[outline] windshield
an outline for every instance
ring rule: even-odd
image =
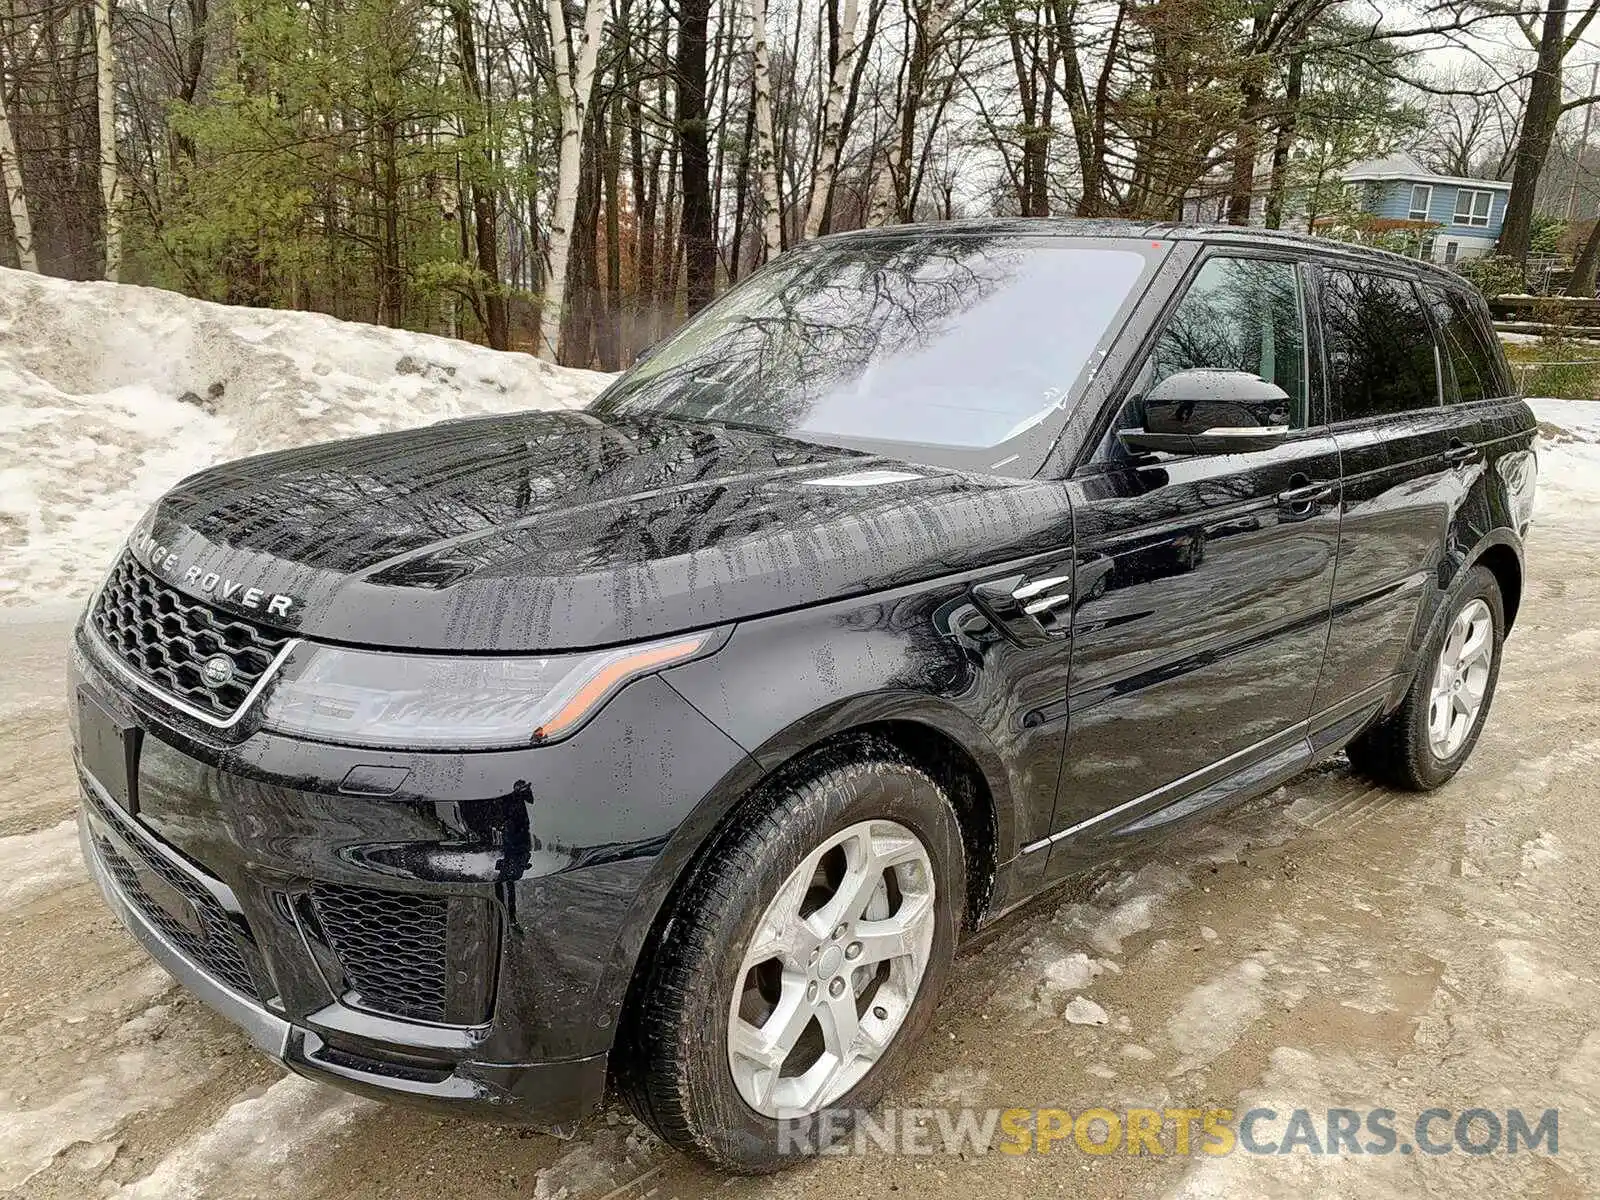
[[[1000,467],[1025,456],[1029,441],[1044,437],[1039,427],[1074,398],[1103,344],[1154,259],[1149,242],[952,234],[863,239],[784,255],[708,308],[599,396],[590,408],[599,415],[656,415],[717,422],[831,444],[875,450],[941,465]]]

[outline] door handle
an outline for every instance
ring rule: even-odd
[[[1070,582],[1070,577],[1064,575],[1044,578],[1032,581],[1017,587],[1010,593],[1016,601],[1026,601]]]
[[[1023,611],[1026,615],[1035,616],[1072,602],[1072,597],[1070,593],[1059,593],[1052,595],[1048,595],[1026,604]]]
[[[1308,483],[1288,489],[1277,494],[1277,502],[1284,507],[1297,508],[1307,511],[1314,504],[1331,497],[1336,490],[1336,484],[1324,482],[1320,483]]]
[[[1457,465],[1475,461],[1479,456],[1479,451],[1477,447],[1458,440],[1452,440],[1442,456],[1447,463]]]

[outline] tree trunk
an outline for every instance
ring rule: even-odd
[[[766,0],[748,0],[752,25],[753,104],[757,151],[757,161],[763,209],[762,222],[764,261],[774,259],[781,251],[781,216],[773,123],[771,81],[767,39]],[[737,241],[733,253],[738,254]]]
[[[464,128],[472,153],[481,156],[483,169],[475,172],[471,184],[477,266],[482,282],[485,335],[491,349],[506,350],[510,347],[508,309],[499,274],[497,205],[492,179],[490,150],[479,142],[484,88],[479,74],[471,10],[466,0],[452,0],[451,13],[457,36],[461,73],[467,96]]]
[[[572,366],[591,368],[594,359],[596,314],[600,298],[597,251],[599,225],[601,161],[604,157],[603,136],[603,114],[592,112],[585,133],[585,148],[581,158],[579,194],[574,216],[566,310],[561,338],[563,361]]]
[[[1241,113],[1232,156],[1232,173],[1227,214],[1228,224],[1244,227],[1249,224],[1254,198],[1256,164],[1259,146],[1259,123],[1264,100],[1262,88],[1252,80],[1241,85]]]
[[[1258,7],[1253,20],[1251,34],[1242,50],[1241,75],[1238,83],[1239,115],[1231,157],[1231,175],[1226,218],[1231,225],[1249,225],[1254,202],[1256,169],[1259,153],[1261,126],[1266,109],[1265,73],[1268,68],[1263,52],[1271,47],[1273,36],[1270,31],[1270,11]],[[1175,208],[1181,214],[1181,196]],[[1201,165],[1194,183],[1205,169]]]
[[[1498,253],[1520,261],[1526,259],[1530,246],[1537,183],[1544,166],[1560,115],[1563,61],[1565,54],[1565,26],[1569,0],[1548,0],[1538,51],[1537,63],[1532,77],[1515,156],[1512,184],[1498,247]]]
[[[600,0],[588,0],[584,26],[574,59],[569,42],[562,0],[547,0],[557,95],[561,116],[561,139],[558,157],[556,194],[552,210],[548,243],[549,271],[540,308],[539,357],[555,363],[559,357],[573,220],[578,200],[583,132],[597,61],[605,4]]]
[[[618,93],[610,106],[609,125],[602,174],[606,268],[605,301],[597,342],[598,359],[602,370],[615,372],[621,366],[621,279],[622,273],[620,203],[620,175],[623,129],[621,118],[621,77],[624,67],[619,65]]]
[[[636,216],[637,237],[634,299],[630,327],[627,333],[627,353],[631,357],[643,350],[654,338],[656,218],[659,182],[659,148],[647,158],[644,146],[642,122],[642,102],[636,80],[629,104],[633,205]]]
[[[916,160],[916,131],[924,92],[935,56],[942,41],[950,9],[950,0],[916,0],[907,7],[914,28],[912,46],[907,66],[905,95],[902,101],[898,142],[889,160],[888,182],[891,186],[893,203],[892,214],[897,222],[913,220],[910,180],[905,177]],[[881,203],[874,202],[874,210],[880,219],[868,223],[882,225],[890,214],[883,212]],[[891,191],[885,190],[883,196],[886,200]]]
[[[706,105],[708,31],[710,0],[681,0],[675,69],[677,133],[682,184],[681,240],[684,254],[686,312],[691,316],[711,301],[715,288],[716,248],[710,190],[708,120]]]
[[[1016,84],[1020,119],[1021,152],[1020,169],[1012,175],[1019,213],[1023,218],[1048,216],[1047,182],[1048,154],[1050,136],[1048,111],[1054,67],[1052,60],[1048,72],[1041,73],[1039,14],[1030,11],[1026,28],[1013,0],[1004,6],[1007,37]]]
[[[839,19],[838,49],[830,73],[817,165],[802,236],[808,240],[819,236],[830,203],[841,150],[845,93],[856,48],[856,28],[858,20],[858,0],[844,0]]]
[[[120,180],[117,157],[115,109],[115,79],[111,19],[111,0],[95,0],[97,105],[99,122],[99,168],[103,218],[104,278],[115,281],[120,274],[121,253]]]
[[[1595,291],[1597,269],[1600,265],[1600,217],[1597,217],[1574,266],[1567,290],[1568,295],[1593,297]]]
[[[21,166],[5,105],[3,80],[0,80],[0,182],[7,198],[19,266],[25,270],[37,272],[38,266],[27,199],[21,172]]]
[[[1287,178],[1290,152],[1296,130],[1303,85],[1303,54],[1295,53],[1290,56],[1285,87],[1284,114],[1277,127],[1274,143],[1265,213],[1265,226],[1270,229],[1280,229],[1282,225],[1284,200],[1287,189]]]
[[[740,154],[738,158],[738,171],[735,181],[735,204],[731,238],[732,251],[729,257],[729,281],[730,286],[739,279],[749,188],[750,146],[754,140],[755,111],[753,105],[747,109]]]
[[[660,233],[657,254],[657,292],[654,312],[655,328],[654,338],[658,339],[677,323],[677,301],[682,255],[682,245],[676,234],[681,232],[678,221],[681,204],[678,188],[679,174],[678,170],[679,140],[673,136],[667,151],[664,179],[665,183],[660,220]]]
[[[401,192],[398,160],[399,146],[398,120],[393,115],[385,115],[378,124],[382,152],[381,179],[379,191],[381,243],[379,313],[378,323],[400,328],[404,326],[405,314],[403,278],[400,249],[400,220]]]

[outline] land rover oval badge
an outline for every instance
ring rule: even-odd
[[[200,673],[203,683],[209,688],[218,689],[232,681],[234,674],[233,662],[225,655],[219,654],[206,659],[201,666]]]

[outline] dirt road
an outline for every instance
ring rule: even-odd
[[[1448,788],[1424,800],[1368,787],[1336,762],[1221,820],[1177,852],[1103,886],[1088,902],[1043,904],[963,959],[933,1035],[893,1100],[900,1107],[1202,1108],[1311,1110],[1319,1126],[1328,1107],[1395,1109],[1404,1142],[1413,1116],[1430,1108],[1559,1111],[1559,1153],[1489,1154],[1086,1155],[1066,1141],[1052,1154],[867,1155],[810,1163],[775,1179],[723,1182],[664,1152],[618,1111],[596,1119],[573,1141],[390,1109],[284,1075],[149,963],[93,896],[77,857],[60,662],[69,613],[9,614],[0,632],[0,1018],[0,1191],[29,1196],[409,1197],[644,1196],[1038,1196],[1579,1196],[1600,1194],[1600,822],[1593,783],[1600,746],[1600,528],[1560,512],[1533,531],[1528,590],[1487,729],[1471,763]],[[1268,1144],[1285,1134],[1282,1120],[1258,1137]]]

